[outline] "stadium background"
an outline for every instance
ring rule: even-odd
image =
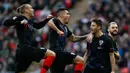
[[[75,35],[80,35],[88,33],[90,31],[89,26],[90,26],[90,22],[92,19],[93,18],[100,18],[103,22],[103,31],[106,32],[106,28],[110,21],[114,21],[118,23],[119,25],[119,34],[116,38],[117,44],[118,42],[119,52],[121,56],[121,61],[119,62],[117,62],[116,69],[116,73],[130,73],[130,60],[129,56],[130,42],[130,0],[0,0],[0,73],[14,73],[14,62],[15,50],[16,52],[18,42],[15,29],[14,28],[14,27],[7,28],[3,26],[2,25],[2,21],[8,18],[14,14],[17,7],[24,3],[30,3],[33,7],[35,10],[35,20],[38,21],[44,20],[46,16],[51,13],[51,14],[55,16],[56,14],[56,10],[61,7],[63,8],[64,7],[68,8],[72,16],[69,25],[68,25]],[[74,52],[79,55],[83,56],[87,45],[86,46],[86,41],[84,41],[77,43],[73,43],[67,40],[66,47],[65,51]],[[48,28],[46,25],[44,28],[40,29],[36,35],[35,40],[37,42],[37,46],[41,47],[48,47]],[[39,73],[40,65],[42,63],[36,63],[34,62],[29,68],[27,73]],[[73,73],[73,65],[68,65],[65,70],[65,73]]]

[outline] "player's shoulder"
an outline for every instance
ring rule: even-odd
[[[111,41],[112,42],[113,41],[111,37],[107,34],[104,34],[104,39],[105,37],[106,41]]]
[[[53,22],[58,22],[58,20],[55,16],[53,19],[52,17]]]
[[[13,18],[11,19],[16,20],[21,20],[26,19],[27,21],[27,18],[25,16],[21,15],[16,15],[11,17]]]
[[[112,39],[108,34],[104,34],[103,37],[106,41],[112,41]]]
[[[55,17],[56,18],[52,18],[53,23],[58,27],[60,27],[60,24],[62,24],[60,20]]]
[[[56,25],[60,23],[59,18],[58,20],[55,16],[54,18],[52,18],[53,23]]]

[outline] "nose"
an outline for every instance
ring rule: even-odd
[[[68,18],[70,18],[70,15],[68,15]]]
[[[114,28],[114,30],[117,30],[117,28]]]
[[[34,12],[34,9],[31,10]]]

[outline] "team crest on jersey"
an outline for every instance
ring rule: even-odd
[[[41,47],[40,49],[46,49],[42,47]]]
[[[11,19],[15,20],[17,17],[15,16]]]
[[[99,40],[99,44],[100,46],[105,42],[103,40]]]
[[[75,53],[71,52],[71,55],[75,55]]]
[[[65,26],[65,30],[67,33],[67,28]]]

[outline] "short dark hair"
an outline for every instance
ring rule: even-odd
[[[95,24],[101,27],[102,29],[102,21],[99,19],[94,19],[91,21],[97,23]]]
[[[58,17],[60,13],[66,10],[69,10],[66,8],[59,8],[57,11],[57,15]]]

